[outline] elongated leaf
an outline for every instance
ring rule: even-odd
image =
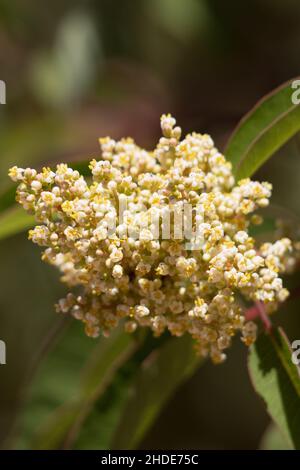
[[[268,412],[286,438],[289,444],[295,448],[300,450],[300,381],[299,370],[297,366],[293,364],[291,357],[292,353],[287,339],[282,329],[274,330],[269,334],[264,334],[260,335],[257,341],[250,351],[249,356],[249,369],[253,384],[256,390],[262,397],[266,403]]]
[[[80,449],[103,449],[108,448],[111,437],[114,431],[128,394],[128,390],[140,366],[141,362],[153,348],[158,346],[161,342],[150,335],[145,343],[145,334],[131,336],[117,330],[109,339],[105,339],[95,349],[83,370],[80,382],[71,396],[65,402],[46,417],[38,428],[30,442],[30,448],[41,449],[73,448]],[[142,343],[144,347],[139,347]]]
[[[78,322],[74,320],[62,331],[51,346],[47,355],[43,359],[34,375],[26,395],[27,395],[20,418],[19,429],[16,442],[14,447],[21,448],[31,448],[32,441],[42,423],[49,417],[52,412],[67,401],[73,399],[78,388],[81,367],[93,350],[96,344],[83,334],[82,327]]]
[[[108,339],[103,338],[96,341],[86,337],[79,322],[72,321],[68,328],[63,332],[42,363],[34,377],[21,419],[19,436],[14,447],[21,448],[56,448],[61,445],[65,437],[84,409],[108,384],[112,378],[119,361],[125,360],[134,342],[133,337],[125,334],[118,330]]]
[[[130,393],[118,426],[111,443],[111,449],[132,449],[136,448],[159,414],[165,404],[177,387],[187,379],[193,373],[200,362],[193,348],[193,341],[188,335],[181,338],[174,338],[170,339],[160,348],[152,353],[144,362],[135,382],[130,391]]]
[[[32,443],[33,449],[57,449],[61,447],[69,447],[76,438],[82,424],[91,410],[95,402],[105,390],[113,379],[116,372],[121,365],[129,358],[136,348],[137,344],[133,339],[133,336],[126,334],[120,329],[113,332],[109,339],[103,339],[95,349],[84,368],[82,378],[71,400],[67,400],[63,406],[58,408],[42,425],[39,429]]]
[[[292,450],[292,448],[288,443],[278,428],[274,423],[271,423],[266,430],[262,438],[260,445],[260,449],[263,450]]]
[[[15,185],[11,185],[6,189],[2,190],[0,196],[0,213],[15,204],[15,197],[16,189]]]
[[[67,440],[68,448],[84,450],[108,449],[111,441],[128,398],[128,394],[134,380],[141,366],[141,355],[144,356],[144,351],[145,347],[143,347],[119,368],[114,375],[113,380],[93,405],[92,409],[87,413],[74,442],[72,442],[73,438]]]
[[[300,130],[300,105],[294,104],[292,100],[292,96],[295,91],[292,87],[294,79],[287,82],[263,98],[242,120],[230,138],[225,150],[225,154],[228,160],[232,162],[235,175],[239,179],[250,176],[277,150],[294,135]]]
[[[34,225],[35,220],[33,216],[29,216],[24,210],[23,208],[15,206],[7,210],[0,215],[0,240],[7,238],[16,234],[24,231],[30,228]]]

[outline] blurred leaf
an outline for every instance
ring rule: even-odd
[[[16,444],[16,448],[30,448],[32,440],[38,431],[41,425],[51,414],[55,410],[66,402],[72,401],[76,394],[78,389],[81,372],[83,365],[95,347],[95,341],[85,335],[83,331],[82,326],[79,322],[72,320],[59,334],[45,358],[41,361],[27,392],[27,397],[20,417],[20,421],[18,437]]]
[[[280,431],[277,426],[272,423],[271,423],[266,430],[263,436],[261,441],[260,448],[262,450],[291,450],[293,449],[288,443]]]
[[[11,186],[7,189],[3,191],[2,192],[0,195],[0,213],[6,209],[10,207],[15,204],[15,195],[16,189],[15,185],[13,186]]]
[[[115,433],[112,440],[110,448],[115,449],[132,449],[136,448],[159,414],[169,398],[182,383],[190,377],[200,363],[200,359],[196,355],[193,346],[193,340],[188,335],[181,338],[174,338],[170,339],[146,358],[142,365],[135,382],[130,391],[129,396]]]
[[[0,130],[0,150],[1,154],[0,167],[0,182],[2,191],[9,189],[10,180],[7,174],[9,168],[15,165],[22,167],[23,166],[40,165],[42,161],[50,160],[56,154],[61,154],[74,140],[74,136],[71,135],[71,129],[68,129],[67,123],[62,120],[62,116],[48,114],[47,117],[43,116],[38,118],[30,116],[25,119],[16,120]]]
[[[196,0],[178,0],[175,2],[172,0],[153,0],[149,5],[149,13],[173,36],[177,39],[184,41],[189,40],[194,36],[200,32],[208,31],[212,20],[209,9],[205,3],[206,2],[199,2]]]
[[[27,399],[21,415],[18,437],[15,448],[44,448],[58,445],[85,406],[97,396],[98,396],[112,378],[115,369],[118,365],[118,360],[126,360],[126,354],[134,345],[134,338],[117,330],[109,339],[101,338],[96,342],[84,334],[81,324],[73,319],[65,330],[63,330],[45,359],[41,363],[30,386]],[[63,410],[57,421],[57,409]]]
[[[33,226],[35,221],[34,217],[29,215],[25,212],[23,208],[15,206],[0,214],[0,241],[10,236],[14,235],[23,231]]]
[[[67,318],[62,315],[55,315],[53,306],[57,299],[65,295],[65,287],[59,282],[57,274],[54,268],[40,261],[40,249],[29,242],[24,234],[22,234],[0,241],[0,257],[1,261],[0,278],[1,287],[0,294],[0,337],[5,340],[9,357],[8,367],[0,367],[1,398],[0,407],[1,424],[0,429],[0,437],[10,441],[11,433],[20,399],[26,389],[24,382],[28,382],[28,375],[32,375],[32,369],[36,370],[36,365],[42,349],[44,350],[57,325]]]
[[[109,337],[102,340],[99,345],[95,350],[92,357],[89,360],[83,372],[80,391],[80,398],[84,400],[88,399],[93,401],[101,393],[108,382],[110,382],[114,373],[120,366],[135,350],[137,346],[137,342],[134,337],[134,336],[124,332],[123,328],[119,327],[117,330],[113,331]]]
[[[77,436],[86,417],[91,411],[95,402],[102,394],[114,378],[114,376],[119,367],[129,358],[136,348],[137,344],[132,335],[125,334],[120,328],[112,333],[108,339],[102,339],[97,346],[88,361],[85,367],[79,384],[73,395],[73,399],[68,399],[64,405],[56,410],[39,428],[32,442],[33,449],[57,449],[61,447],[69,447],[73,442]]]
[[[34,92],[41,102],[47,105],[59,108],[64,108],[78,100],[83,93],[87,91],[89,87],[97,69],[102,62],[102,56],[100,49],[100,42],[92,17],[85,12],[76,10],[68,14],[59,26],[55,43],[53,49],[37,56],[32,68],[32,87]]]
[[[300,450],[300,382],[299,369],[293,363],[291,359],[291,350],[287,339],[282,329],[277,329],[268,334],[261,334],[256,342],[251,348],[249,355],[249,369],[253,384],[255,389],[262,397],[266,403],[268,412],[287,439],[289,444],[295,448]]]
[[[251,176],[269,157],[294,135],[300,130],[300,106],[292,103],[292,96],[295,91],[291,86],[294,80],[290,80],[266,96],[243,118],[230,138],[225,150],[225,154],[228,160],[232,162],[235,175],[239,179]]]
[[[263,221],[262,224],[257,225],[253,225],[255,224],[249,226],[249,235],[256,238],[261,237],[270,233],[274,233],[276,226],[275,219],[274,219],[270,217],[263,217]]]
[[[83,449],[87,450],[92,449],[105,449],[109,448],[112,437],[119,422],[120,416],[127,401],[130,388],[140,369],[141,364],[150,353],[156,348],[163,344],[166,339],[165,335],[159,338],[154,338],[152,334],[140,331],[137,337],[137,341],[143,346],[138,348],[135,353],[116,370],[113,380],[100,396],[101,398],[93,401],[93,405],[86,409],[87,412],[82,414],[79,421],[80,426],[72,430],[65,442],[65,448]]]
[[[141,362],[145,356],[145,344],[119,369],[118,369],[111,384],[94,404],[82,425],[75,439],[69,439],[68,448],[89,450],[94,449],[108,449],[113,435],[117,426],[122,412],[128,398],[128,394],[134,380],[141,366]]]

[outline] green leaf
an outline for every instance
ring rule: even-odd
[[[166,334],[159,338],[154,338],[150,332],[141,330],[136,334],[138,342],[143,345],[117,370],[113,380],[110,385],[95,403],[81,426],[80,431],[75,440],[69,439],[68,446],[75,449],[83,449],[87,450],[94,449],[106,449],[110,447],[111,439],[114,434],[122,413],[127,402],[132,385],[141,367],[142,362],[157,348],[158,348],[170,337]]]
[[[121,367],[117,371],[111,384],[94,404],[82,425],[76,438],[73,443],[70,438],[67,446],[73,449],[89,450],[102,449],[108,449],[113,435],[118,424],[122,412],[128,398],[128,393],[139,370],[144,352],[145,346],[139,350]]]
[[[193,340],[188,336],[183,336],[185,337],[168,339],[161,347],[156,350],[145,359],[142,365],[135,382],[130,390],[128,399],[116,430],[112,440],[110,448],[115,449],[135,449],[158,416],[163,407],[179,385],[190,377],[200,363],[200,359],[196,355],[193,346]]]
[[[23,208],[15,206],[16,207],[11,208],[0,214],[0,240],[7,238],[21,232],[34,226],[35,221],[34,217],[29,215],[25,212]]]
[[[290,345],[282,329],[273,330],[270,334],[261,334],[256,342],[251,348],[249,355],[249,371],[254,387],[258,393],[263,398],[266,403],[268,412],[286,438],[289,444],[295,448],[300,450],[300,379],[298,367],[292,362]]]
[[[78,418],[86,411],[86,407],[102,392],[112,379],[115,371],[120,362],[124,361],[134,346],[134,338],[118,330],[108,339],[102,338],[96,341],[86,336],[83,331],[82,325],[73,320],[66,329],[62,331],[59,338],[46,357],[41,363],[32,381],[21,419],[16,447],[42,449],[58,448],[63,442],[67,434]]]
[[[15,447],[41,449],[73,448],[82,449],[109,448],[112,440],[119,439],[119,435],[125,425],[129,446],[137,445],[158,415],[166,401],[180,384],[191,375],[200,361],[193,350],[192,341],[190,337],[157,340],[151,339],[134,353],[139,343],[134,337],[117,331],[108,339],[102,339],[94,349],[86,341],[93,345],[93,341],[84,337],[81,326],[79,331],[75,321],[61,338],[57,345],[42,364],[31,388],[30,400],[25,408],[20,436]],[[128,412],[131,417],[127,425],[126,421]]]
[[[14,205],[15,203],[15,199],[16,189],[15,185],[11,186],[11,184],[8,188],[1,192],[0,197],[0,212],[1,212]]]
[[[20,417],[20,422],[18,428],[17,440],[15,446],[18,448],[31,448],[32,441],[42,423],[49,417],[52,412],[67,401],[73,398],[78,387],[80,372],[82,365],[95,346],[95,342],[90,339],[83,333],[81,324],[74,320],[66,325],[65,329],[61,330],[50,346],[46,356],[42,358],[26,393],[26,397]]]
[[[82,372],[81,379],[76,390],[71,399],[67,400],[63,406],[56,409],[42,425],[39,429],[32,443],[33,449],[57,449],[63,447],[68,448],[72,445],[78,434],[82,425],[94,406],[96,400],[100,398],[102,394],[114,378],[115,374],[118,369],[132,354],[135,350],[137,345],[132,335],[125,334],[120,328],[113,332],[109,338],[100,340],[94,351],[88,360]]]
[[[260,237],[275,233],[276,226],[275,219],[267,216],[266,218],[266,215],[263,219],[263,223],[259,225],[250,225],[249,228],[249,234],[251,237],[255,237],[257,239]]]
[[[261,440],[260,447],[261,450],[292,450],[292,448],[288,443],[280,431],[277,426],[272,423],[271,423],[266,430]]]
[[[293,104],[292,100],[292,96],[295,91],[291,86],[295,78],[287,82],[266,96],[243,118],[230,138],[225,150],[225,154],[228,160],[233,164],[233,168],[236,178],[239,179],[251,176],[254,172],[286,142],[300,130],[300,105]]]

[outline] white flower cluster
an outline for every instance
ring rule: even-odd
[[[124,318],[126,331],[133,332],[139,326],[150,327],[157,337],[167,330],[173,335],[180,336],[187,332],[194,338],[196,347],[201,356],[209,355],[216,364],[226,358],[224,351],[237,331],[241,331],[243,341],[249,346],[256,338],[256,324],[246,321],[238,299],[241,294],[249,300],[263,302],[270,313],[289,295],[278,274],[286,270],[292,256],[292,242],[287,238],[258,247],[248,233],[249,224],[259,224],[263,220],[253,211],[267,206],[271,193],[271,185],[245,179],[235,184],[231,165],[215,147],[210,136],[193,133],[181,141],[181,129],[175,126],[175,119],[165,115],[160,119],[163,135],[153,153],[138,147],[131,138],[117,142],[109,138],[100,139],[103,160],[91,160],[92,181],[88,182],[76,171],[63,164],[57,165],[55,172],[45,167],[40,174],[31,169],[11,168],[9,176],[18,183],[17,200],[29,212],[35,214],[38,225],[28,234],[32,241],[44,247],[43,260],[58,267],[63,274],[62,280],[70,286],[83,286],[81,295],[70,294],[58,302],[57,309],[62,312],[70,312],[74,317],[83,321],[88,335],[95,337],[101,332],[106,335]],[[202,242],[197,249],[197,236],[186,246],[186,239],[155,237],[148,228],[142,229],[138,238],[123,235],[138,232],[141,222],[148,223],[153,213],[162,215],[167,206],[184,203],[203,208],[193,219],[193,225],[197,222],[201,235]],[[121,220],[118,211],[119,204],[125,197],[129,206]],[[106,236],[113,221],[117,221],[114,237]]]

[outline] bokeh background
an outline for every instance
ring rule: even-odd
[[[0,0],[0,78],[7,84],[7,105],[0,105],[0,190],[10,186],[6,171],[11,165],[39,166],[46,163],[78,160],[99,155],[98,137],[109,135],[114,138],[131,135],[142,146],[153,148],[159,136],[159,118],[162,113],[171,112],[186,133],[192,130],[210,133],[221,150],[240,118],[265,94],[300,72],[300,0],[100,0],[53,0],[49,3],[33,0]],[[0,242],[0,338],[7,343],[7,365],[0,367],[0,440],[4,448],[9,447],[19,415],[24,393],[37,363],[42,358],[52,337],[61,327],[61,320],[54,311],[53,304],[65,291],[55,270],[41,263],[39,250],[28,241],[25,232]],[[217,367],[207,363],[185,384],[178,390],[142,443],[143,448],[173,448],[254,449],[259,447],[262,436],[269,423],[263,404],[253,391],[248,377],[246,348],[236,340],[226,363]],[[300,151],[299,138],[295,138],[261,169],[257,177],[270,180],[275,186],[273,201],[300,218]],[[299,302],[292,300],[281,309],[274,321],[285,326],[291,340],[300,338]],[[70,368],[80,359],[75,354],[69,356]],[[297,276],[288,281],[297,286]],[[94,340],[84,338],[79,341],[89,343]],[[57,387],[55,374],[51,379]]]

